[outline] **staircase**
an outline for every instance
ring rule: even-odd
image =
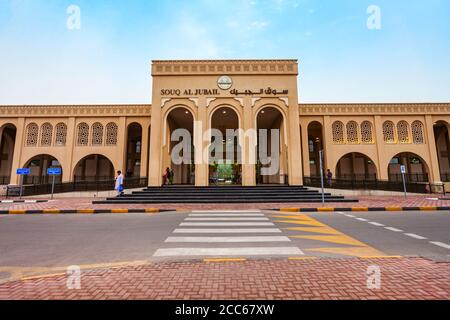
[[[161,204],[192,203],[320,203],[322,200],[322,195],[317,191],[311,190],[301,186],[260,186],[254,187],[232,186],[196,187],[192,186],[166,186],[164,187],[149,187],[143,190],[119,197],[111,198],[101,201],[94,201],[93,204]],[[341,196],[333,196],[328,193],[325,196],[325,202],[357,202],[357,200],[347,199]]]

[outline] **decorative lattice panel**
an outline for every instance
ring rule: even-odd
[[[384,142],[387,143],[395,143],[394,128],[394,123],[390,121],[387,121],[383,123],[383,130]]]
[[[67,135],[67,125],[64,123],[58,123],[56,127],[55,141],[55,145],[58,146],[64,146],[66,145]]]
[[[362,143],[369,144],[373,143],[374,142],[373,135],[373,128],[372,123],[368,121],[364,121],[361,125],[361,139]]]
[[[347,142],[350,144],[355,144],[359,143],[358,134],[358,125],[355,121],[351,121],[347,123]]]
[[[118,128],[117,124],[113,123],[108,123],[106,127],[106,145],[113,146],[113,145],[117,145],[118,129]]]
[[[35,146],[37,145],[38,137],[38,133],[39,129],[37,124],[36,123],[32,123],[27,126],[27,131],[26,129],[27,134],[26,143],[27,146]]]
[[[89,137],[89,125],[86,123],[80,123],[77,128],[77,144],[80,146],[86,146],[88,145]]]
[[[339,121],[335,121],[332,126],[333,142],[337,144],[343,144],[345,143],[344,136],[344,124],[341,122]]]
[[[405,121],[400,121],[397,125],[397,131],[398,139],[399,143],[408,143],[410,142],[409,133],[409,126],[407,122]]]
[[[416,144],[424,144],[424,138],[423,127],[423,123],[420,121],[416,121],[412,123],[412,131],[413,143]]]
[[[41,146],[51,146],[52,143],[53,127],[50,123],[44,123],[41,127]]]
[[[94,145],[98,146],[103,144],[103,126],[102,124],[97,122],[98,123],[94,123],[92,127],[92,145]]]

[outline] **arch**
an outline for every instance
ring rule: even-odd
[[[163,141],[162,145],[164,148],[167,144],[168,142],[167,135],[168,137],[168,131],[167,133],[168,127],[168,118],[171,113],[175,110],[179,108],[185,109],[185,111],[188,111],[194,120],[192,121],[195,121],[196,117],[196,110],[192,105],[188,104],[170,104],[165,107],[166,108],[163,119],[164,119],[163,128],[163,133],[162,138],[163,136]]]
[[[369,121],[363,121],[361,124],[361,130],[360,128],[361,136],[361,142],[364,144],[370,144],[374,143],[373,130],[373,126],[371,122]]]
[[[67,125],[64,123],[59,123],[56,125],[55,140],[55,146],[64,146],[66,145],[67,135]]]
[[[10,178],[11,174],[15,148],[16,140],[17,128],[14,124],[8,123],[4,123],[0,128],[0,185],[5,185],[10,183]]]
[[[352,144],[357,144],[361,141],[359,141],[358,124],[356,121],[349,121],[346,126],[346,137],[347,143]]]
[[[34,156],[24,163],[23,168],[29,168],[31,173],[30,175],[24,177],[24,184],[46,184],[51,183],[50,177],[47,174],[47,169],[53,167],[58,167],[62,169],[62,164],[55,156],[47,154],[39,154]],[[55,176],[55,181],[60,183],[62,179],[62,175],[58,176]]]
[[[282,109],[277,106],[267,105],[263,105],[256,114],[257,143],[257,151],[255,168],[256,174],[256,184],[288,184],[287,175],[288,170],[287,157],[287,143],[285,135],[286,121],[285,115]],[[272,130],[279,130],[278,145],[278,150],[274,149],[272,134]],[[267,130],[267,145],[263,146],[260,140],[260,130]],[[267,159],[261,159],[260,156],[261,146],[267,155],[265,156],[272,158],[272,162],[268,163]],[[270,166],[271,170],[265,174],[263,170],[268,170]],[[273,156],[276,156],[275,161]]]
[[[309,164],[310,168],[310,172],[311,176],[320,176],[320,151],[324,149],[324,128],[322,124],[318,121],[311,121],[308,125],[307,129],[308,135]]]
[[[95,122],[92,126],[92,140],[91,145],[94,146],[102,146],[103,144],[103,133],[104,129],[103,125],[99,122]]]
[[[43,124],[42,123],[40,133],[41,131],[40,140],[40,145],[43,146],[50,146],[52,145],[53,133],[53,126],[49,123],[47,122]]]
[[[189,107],[182,105],[176,105],[171,107],[166,115],[164,140],[167,141],[163,146],[163,167],[165,171],[167,168],[171,169],[171,175],[166,177],[165,182],[178,185],[183,184],[193,185],[195,182],[195,175],[194,154],[195,150],[193,146],[194,142],[194,115]],[[177,141],[172,141],[172,134],[178,129],[183,129],[188,131],[190,136],[190,141],[186,141],[184,137],[176,136],[181,140]],[[180,142],[186,143],[191,142],[187,147],[191,150],[185,150],[186,145],[183,145],[183,149],[177,149],[178,153],[172,154],[175,147],[180,146]],[[190,154],[184,154],[184,152],[190,152]]]
[[[423,130],[424,126],[422,122],[417,120],[412,123],[411,127],[413,143],[416,144],[424,144],[425,142],[424,138],[424,134]]]
[[[127,130],[126,158],[126,171],[125,173],[127,177],[140,177],[141,160],[142,140],[142,135],[143,133],[141,124],[134,122],[128,125]]]
[[[26,130],[26,146],[30,147],[34,147],[37,146],[38,140],[39,127],[38,126],[36,123],[31,123],[27,125]]]
[[[397,123],[397,132],[398,142],[401,143],[405,144],[410,143],[410,134],[409,123],[406,121],[402,120]]]
[[[430,172],[429,167],[424,158],[417,154],[412,152],[403,152],[399,153],[392,157],[388,165],[388,173],[390,181],[398,182],[402,182],[401,165],[405,166],[406,170],[406,174],[405,175],[407,182],[429,182],[429,176]]]
[[[387,143],[395,143],[396,140],[395,135],[394,124],[392,121],[388,120],[383,123],[383,134],[384,142]]]
[[[89,126],[87,123],[83,122],[77,125],[77,145],[80,146],[87,146],[89,143]]]
[[[84,157],[78,161],[74,168],[73,173],[74,181],[95,181],[110,180],[114,179],[114,171],[115,171],[113,163],[109,158],[104,155],[100,154],[91,154]]]
[[[285,124],[283,127],[283,139],[286,145],[287,145],[288,140],[287,125],[287,111],[285,107],[280,106],[276,104],[270,104],[264,103],[266,104],[262,104],[257,107],[256,108],[254,114],[255,114],[254,119],[254,128],[257,128],[257,125],[258,117],[264,109],[271,108],[277,109],[283,117],[283,123]]]
[[[437,153],[438,162],[441,181],[446,182],[450,182],[450,143],[449,126],[446,121],[437,121],[433,127],[435,141],[429,143],[433,143],[436,149]]]
[[[118,139],[118,126],[116,123],[112,122],[111,122],[106,125],[106,139],[105,144],[108,146],[113,146],[117,145]]]
[[[334,123],[333,121],[332,128],[333,142],[336,144],[343,144],[345,143],[344,130],[344,126],[343,122],[339,121],[335,121]]]
[[[356,152],[348,153],[340,158],[336,165],[335,171],[335,175],[337,179],[348,180],[354,180],[358,181],[365,180],[369,180],[373,181],[377,179],[377,168],[376,163],[367,155],[362,153]]]

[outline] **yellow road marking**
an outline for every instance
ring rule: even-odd
[[[403,208],[401,207],[386,207],[386,209],[385,207],[386,211],[403,211]]]
[[[276,220],[273,222],[277,223],[281,223],[292,224],[310,226],[323,226],[320,222],[316,221],[291,220]]]
[[[9,214],[13,215],[26,214],[26,211],[24,210],[9,210]]]
[[[376,256],[381,256],[384,254],[374,248],[367,246],[364,247],[330,247],[320,248],[304,249],[304,251],[312,252],[331,253],[341,255],[357,257]]]
[[[348,245],[353,246],[366,246],[365,244],[359,241],[341,233],[337,235],[318,235],[296,236],[292,236],[289,238],[295,238],[311,240],[326,242],[331,243]]]
[[[326,226],[322,227],[301,227],[291,228],[287,228],[284,230],[295,231],[302,231],[307,232],[325,234],[334,235],[338,235],[342,234],[338,231],[330,227]]]
[[[116,213],[118,214],[123,213],[127,213],[130,211],[127,209],[113,209],[112,208],[111,213]]]
[[[283,208],[279,210],[282,212],[298,212],[301,210],[298,208]]]
[[[146,208],[145,211],[147,213],[158,213],[159,211],[159,209],[151,208]]]
[[[429,206],[431,207],[420,207],[420,210],[423,211],[436,211],[437,209],[437,207],[433,207]]]

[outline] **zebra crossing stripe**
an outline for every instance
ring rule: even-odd
[[[299,248],[295,247],[238,247],[236,248],[169,248],[159,249],[155,252],[154,257],[163,257],[186,256],[252,256],[275,255],[281,256],[300,255],[305,255]]]
[[[264,236],[254,237],[249,236],[245,237],[170,237],[166,239],[165,243],[234,243],[267,242],[288,242],[292,241],[287,237],[283,236]]]
[[[217,217],[203,217],[201,218],[186,218],[185,221],[269,221],[269,219],[265,217]]]
[[[238,214],[228,213],[218,214],[220,213],[214,214],[210,214],[204,213],[202,214],[189,214],[189,217],[264,217],[264,214],[258,213],[250,213]]]
[[[260,227],[275,226],[273,223],[269,222],[184,222],[179,225],[182,227],[235,227],[240,227],[238,226],[247,227],[256,227],[256,226]]]
[[[173,233],[182,234],[198,233],[201,234],[227,234],[240,233],[244,234],[255,233],[282,233],[281,229],[275,228],[257,228],[251,229],[245,228],[247,229],[239,228],[215,228],[209,229],[205,228],[201,229],[196,229],[192,228],[188,229],[178,228],[180,229],[175,229]]]

